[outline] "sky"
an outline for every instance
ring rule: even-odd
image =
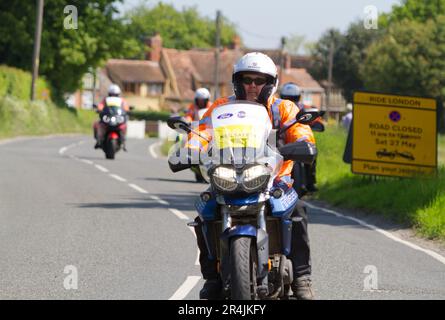
[[[337,0],[333,1],[323,0],[274,0],[270,1],[260,0],[164,0],[160,2],[172,4],[176,9],[180,10],[184,7],[196,6],[199,13],[203,16],[215,18],[217,9],[234,24],[241,36],[246,47],[262,49],[279,48],[281,36],[288,37],[294,34],[303,35],[307,42],[316,42],[326,30],[333,27],[345,31],[350,23],[358,19],[364,20],[365,8],[370,5],[375,6],[379,13],[389,12],[394,4],[400,4],[401,0]],[[144,3],[150,6],[155,6],[160,0],[125,0],[121,7],[124,11],[132,8],[140,3]]]

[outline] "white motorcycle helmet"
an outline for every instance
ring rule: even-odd
[[[111,96],[115,96],[117,97],[121,95],[121,91],[120,87],[116,84],[111,84],[108,89],[108,95]]]
[[[278,85],[277,68],[271,58],[264,54],[259,52],[252,52],[244,55],[234,66],[232,78],[233,87],[237,100],[246,100],[246,94],[241,81],[242,79],[242,73],[249,72],[259,73],[267,76],[267,83],[263,88],[257,99],[259,103],[266,105],[269,98],[271,96],[275,93]]]
[[[299,102],[301,97],[301,90],[296,84],[292,82],[287,82],[289,83],[284,84],[282,88],[281,87],[280,97],[283,99],[291,100],[295,103]]]
[[[211,95],[207,88],[200,88],[196,90],[195,95],[195,105],[196,105],[201,109],[206,108],[206,107]],[[201,103],[199,102],[202,101]]]

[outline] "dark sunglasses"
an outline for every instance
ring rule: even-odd
[[[242,79],[242,83],[246,85],[251,85],[254,81],[255,85],[262,85],[266,83],[267,81],[267,79],[263,78],[253,78],[255,79],[248,77],[243,77]]]

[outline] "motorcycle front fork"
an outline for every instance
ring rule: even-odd
[[[261,280],[257,285],[257,292],[260,298],[265,298],[269,293],[268,279],[269,265],[269,238],[267,234],[265,204],[263,204],[260,209],[257,216],[257,231],[256,235],[257,261],[257,273],[256,278]],[[229,258],[230,254],[229,250],[230,246],[230,237],[227,241],[220,241],[221,249],[221,258],[220,271],[224,286],[228,290],[230,270],[230,262]],[[222,221],[221,232],[224,233],[231,229],[233,225],[231,216],[227,209],[224,205],[221,209]]]

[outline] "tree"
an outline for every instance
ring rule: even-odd
[[[405,19],[390,26],[386,35],[379,41],[372,44],[367,51],[367,57],[360,71],[366,87],[368,89],[399,94],[430,96],[443,99],[445,95],[445,15],[437,16],[434,21],[430,19],[425,23]]]
[[[172,5],[159,2],[156,6],[152,7],[141,5],[128,12],[126,18],[129,28],[130,35],[135,38],[140,39],[141,44],[145,38],[159,32],[163,40],[163,46],[167,48],[185,49],[196,48],[209,48],[215,46],[216,28],[214,19],[201,17],[195,7],[184,8],[180,11],[176,10]],[[232,44],[233,39],[236,34],[235,28],[226,18],[222,17],[221,30],[221,45],[226,46]],[[145,50],[143,46],[139,46],[139,56],[142,57]]]
[[[343,90],[343,94],[346,100],[352,102],[353,91],[363,89],[364,84],[359,71],[361,65],[366,58],[366,50],[369,45],[381,36],[382,31],[365,29],[361,20],[350,24],[345,34],[341,34],[338,30],[333,29],[326,32],[316,44],[312,52],[314,58],[316,62],[310,70],[317,80],[323,80],[327,79],[329,61],[328,60],[331,43],[334,43],[333,76],[333,81],[335,85]]]
[[[344,41],[344,37],[339,30],[335,29],[329,29],[322,35],[318,42],[314,45],[311,53],[313,61],[309,71],[313,77],[317,80],[326,80],[328,77],[329,55],[331,46],[332,43],[334,45],[334,49],[342,46]],[[335,56],[334,57],[333,77],[335,82],[337,71],[336,69]]]
[[[40,58],[40,74],[45,76],[50,82],[57,97],[61,97],[63,93],[73,91],[80,86],[83,75],[90,69],[98,66],[110,57],[121,57],[134,54],[135,40],[125,37],[126,27],[121,20],[115,18],[117,11],[115,7],[116,0],[79,0],[73,2],[77,9],[78,17],[78,29],[64,29],[64,22],[66,15],[63,10],[67,4],[65,0],[46,0],[44,10],[41,51]],[[36,10],[35,1],[10,0],[6,2],[0,2],[0,54],[0,63],[5,64],[27,70],[31,70]]]
[[[385,14],[381,16],[379,23],[384,27],[388,27],[390,24],[402,21],[402,20],[407,19],[413,21],[421,22],[425,22],[430,19],[434,19],[440,15],[445,15],[445,0],[432,0],[428,1],[422,0],[403,0],[400,5],[394,5],[392,10],[389,14]]]
[[[292,34],[288,37],[286,37],[286,43],[284,48],[286,52],[292,55],[297,55],[299,54],[301,49],[304,48],[305,40],[305,36],[304,36],[297,34]]]

